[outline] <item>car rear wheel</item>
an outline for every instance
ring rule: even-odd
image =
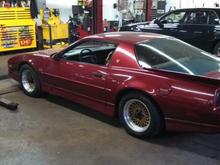
[[[214,54],[219,57],[220,57],[220,42],[218,42],[215,46],[214,50]]]
[[[25,94],[32,97],[40,97],[42,93],[41,88],[40,81],[36,73],[32,68],[31,66],[25,64],[25,65],[22,66],[20,70],[20,78],[21,86]]]
[[[125,95],[121,100],[119,104],[119,114],[120,120],[128,133],[136,137],[142,138],[149,137],[153,137],[159,134],[163,127],[163,123],[159,112],[155,105],[152,102],[152,101],[145,96],[139,93],[132,93]]]

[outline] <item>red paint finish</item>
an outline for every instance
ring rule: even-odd
[[[32,66],[40,78],[43,90],[54,95],[58,95],[70,100],[95,109],[112,117],[116,111],[116,104],[120,101],[120,97],[124,92],[136,90],[144,93],[153,100],[160,110],[165,120],[166,130],[181,131],[212,132],[220,132],[220,110],[215,109],[215,93],[220,87],[220,80],[210,78],[216,77],[217,73],[208,75],[210,77],[200,77],[151,69],[145,70],[139,67],[135,54],[134,45],[138,42],[160,37],[162,35],[141,33],[130,33],[122,32],[120,33],[109,33],[90,36],[76,43],[86,40],[100,40],[113,42],[118,44],[118,45],[108,66],[102,66],[73,61],[67,61],[63,59],[56,61],[50,56],[51,52],[40,52],[30,55],[14,57],[9,60],[9,75],[19,81],[18,74],[19,68],[22,64],[26,63]]]

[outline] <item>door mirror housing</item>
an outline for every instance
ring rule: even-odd
[[[220,24],[220,20],[218,19],[214,19],[214,23],[215,25],[219,25]]]
[[[53,53],[52,55],[51,53],[51,58],[53,58],[53,60],[58,61],[61,59],[61,53]]]
[[[155,19],[154,23],[156,24],[161,28],[165,27],[164,26],[162,22],[161,24],[161,22],[159,19]]]

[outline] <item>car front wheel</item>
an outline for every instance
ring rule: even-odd
[[[119,116],[122,123],[127,132],[132,135],[141,138],[149,137],[153,137],[159,134],[163,128],[163,124],[161,116],[157,108],[152,102],[150,99],[143,95],[139,93],[132,93],[125,95],[121,100],[119,104]]]
[[[22,66],[20,70],[20,78],[21,86],[25,94],[32,97],[40,97],[42,93],[41,88],[40,81],[36,73],[31,66],[25,64],[25,65]]]

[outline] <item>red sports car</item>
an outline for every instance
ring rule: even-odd
[[[119,116],[124,128],[132,135],[139,137],[151,137],[160,133],[163,129],[175,131],[189,131],[209,133],[220,133],[220,60],[201,50],[172,37],[155,34],[128,32],[117,32],[94,35],[87,37],[58,52],[53,52],[49,50],[11,58],[8,63],[9,71],[10,76],[21,83],[22,88],[27,95],[35,97],[39,97],[44,92],[60,96],[70,100],[95,109],[110,116]]]

